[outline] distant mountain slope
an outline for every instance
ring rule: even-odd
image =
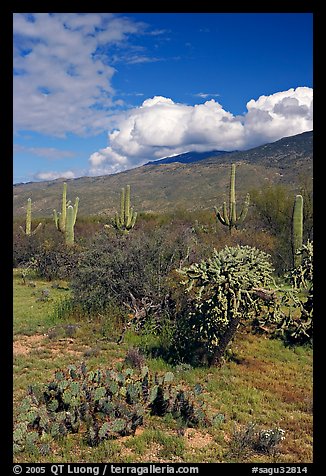
[[[192,151],[156,160],[147,162],[144,166],[151,165],[156,165],[167,164],[176,162],[181,163],[191,163],[200,161],[211,157],[215,157],[231,153],[226,151],[213,150],[209,151],[202,152]]]
[[[79,215],[105,215],[112,216],[113,212],[119,208],[121,187],[131,184],[131,198],[134,209],[140,212],[173,210],[179,208],[190,210],[199,209],[212,209],[213,205],[220,206],[227,197],[231,162],[237,164],[236,186],[238,200],[242,199],[247,191],[253,188],[262,188],[272,184],[287,184],[298,192],[301,176],[312,177],[313,159],[313,132],[307,132],[302,134],[282,139],[278,141],[246,151],[220,155],[192,163],[175,163],[143,166],[116,174],[97,177],[85,177],[67,180],[68,188],[68,199],[74,201],[76,196],[80,196]],[[63,178],[53,181],[18,184],[13,187],[13,206],[14,216],[25,216],[27,198],[31,197],[33,204],[33,217],[51,217],[53,208],[60,209]]]
[[[284,168],[295,165],[299,161],[312,158],[313,154],[313,131],[309,131],[298,135],[283,138],[275,142],[267,144],[245,151],[230,153],[228,160],[235,161],[239,160],[252,163],[250,164],[258,163],[267,167],[278,166],[276,167]],[[206,159],[205,163],[211,163],[216,162],[215,156],[210,158]]]

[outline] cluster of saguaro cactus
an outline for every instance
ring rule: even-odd
[[[26,236],[30,236],[33,235],[41,228],[42,224],[40,222],[34,231],[32,231],[32,203],[31,198],[28,198],[27,205],[26,217],[25,230],[20,225],[20,228]]]
[[[63,187],[62,202],[62,206],[61,213],[56,211],[55,208],[53,211],[54,219],[56,227],[59,231],[65,234],[65,238],[66,244],[70,245],[74,243],[74,228],[76,221],[78,209],[79,199],[80,198],[76,197],[74,206],[71,205],[71,200],[67,201],[67,185],[64,181]]]
[[[303,199],[302,195],[296,195],[293,209],[292,222],[292,240],[293,262],[293,267],[296,268],[300,266],[302,262],[302,255],[301,250],[303,243]]]
[[[241,223],[243,222],[247,214],[250,201],[250,196],[247,192],[243,208],[239,216],[237,215],[236,206],[235,181],[235,164],[232,164],[231,169],[230,181],[229,202],[229,210],[227,210],[226,202],[224,202],[223,207],[223,211],[221,212],[215,207],[214,207],[217,219],[224,225],[228,227],[230,232],[235,228]]]
[[[121,191],[120,211],[120,215],[116,211],[114,225],[116,229],[123,233],[128,234],[130,230],[134,227],[136,222],[137,214],[130,205],[130,185],[126,185],[126,189],[122,188]]]

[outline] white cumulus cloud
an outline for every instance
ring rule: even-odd
[[[262,143],[261,138],[265,142],[271,142],[287,136],[298,134],[313,129],[313,88],[303,87],[296,88],[292,88],[287,91],[279,92],[269,96],[262,96],[256,101],[252,99],[247,104],[248,113],[244,116],[244,122],[246,137],[246,147],[253,147]]]
[[[198,151],[217,150],[244,150],[313,129],[312,103],[313,99],[313,89],[306,87],[297,88],[250,100],[247,104],[247,113],[236,116],[226,110],[214,99],[192,106],[174,102],[171,98],[157,96],[145,100],[141,106],[119,114],[115,117],[114,128],[108,132],[108,146],[90,156],[90,174],[113,173],[144,164],[149,160],[177,154],[192,150]]]
[[[76,178],[76,176],[75,172],[71,171],[67,171],[59,172],[55,171],[39,172],[33,175],[33,180],[42,180],[49,181],[61,178],[71,179]]]
[[[108,111],[120,104],[114,102],[114,90],[111,79],[117,70],[109,63],[109,58],[103,52],[108,45],[126,44],[128,37],[142,30],[142,23],[106,13],[102,14],[62,13],[37,13],[30,15],[16,12],[13,17],[14,47],[13,113],[15,130],[31,130],[54,136],[65,137],[68,132],[82,136],[102,132],[109,127]]]

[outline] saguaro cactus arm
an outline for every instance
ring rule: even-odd
[[[31,208],[32,210],[31,198],[28,198],[27,204],[26,219],[26,235],[30,235],[31,233]]]
[[[79,197],[76,197],[74,206],[73,207],[74,214],[73,215],[74,221],[73,219],[73,223],[75,226],[78,211],[79,201]]]
[[[224,225],[229,226],[230,223],[229,218],[227,212],[226,202],[224,202],[223,205],[223,209],[222,214],[215,206],[214,208],[216,215],[216,216],[220,222]]]
[[[60,229],[63,233],[65,231],[66,219],[66,215],[67,207],[70,203],[68,205],[67,200],[67,185],[65,181],[63,184],[62,204],[61,209],[61,213],[59,219],[59,223]]]
[[[53,211],[53,215],[56,228],[59,230],[59,219],[57,211],[54,208]],[[60,216],[60,213],[59,214]]]

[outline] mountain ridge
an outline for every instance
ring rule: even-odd
[[[236,151],[228,151],[213,150],[209,151],[200,152],[196,151],[191,151],[167,157],[160,159],[150,161],[144,164],[144,166],[165,164],[177,162],[180,163],[188,163],[197,162],[215,156],[226,155],[232,152],[238,152]]]
[[[24,216],[26,212],[26,204],[28,197],[32,198],[34,218],[51,216],[54,208],[59,209],[62,195],[62,182],[66,181],[68,185],[68,199],[73,201],[77,195],[80,199],[78,215],[100,215],[110,216],[119,208],[121,187],[130,184],[132,205],[139,212],[163,212],[178,209],[192,210],[199,209],[212,209],[215,205],[220,206],[227,197],[228,192],[230,168],[231,163],[237,163],[236,188],[239,201],[251,188],[263,188],[271,184],[283,184],[289,186],[297,194],[300,188],[300,177],[306,176],[312,179],[313,157],[313,130],[286,138],[245,151],[232,152],[189,163],[173,162],[169,163],[151,164],[115,174],[95,177],[82,177],[74,179],[57,179],[52,181],[32,182],[25,184],[15,184],[13,188],[13,209],[14,217]]]

